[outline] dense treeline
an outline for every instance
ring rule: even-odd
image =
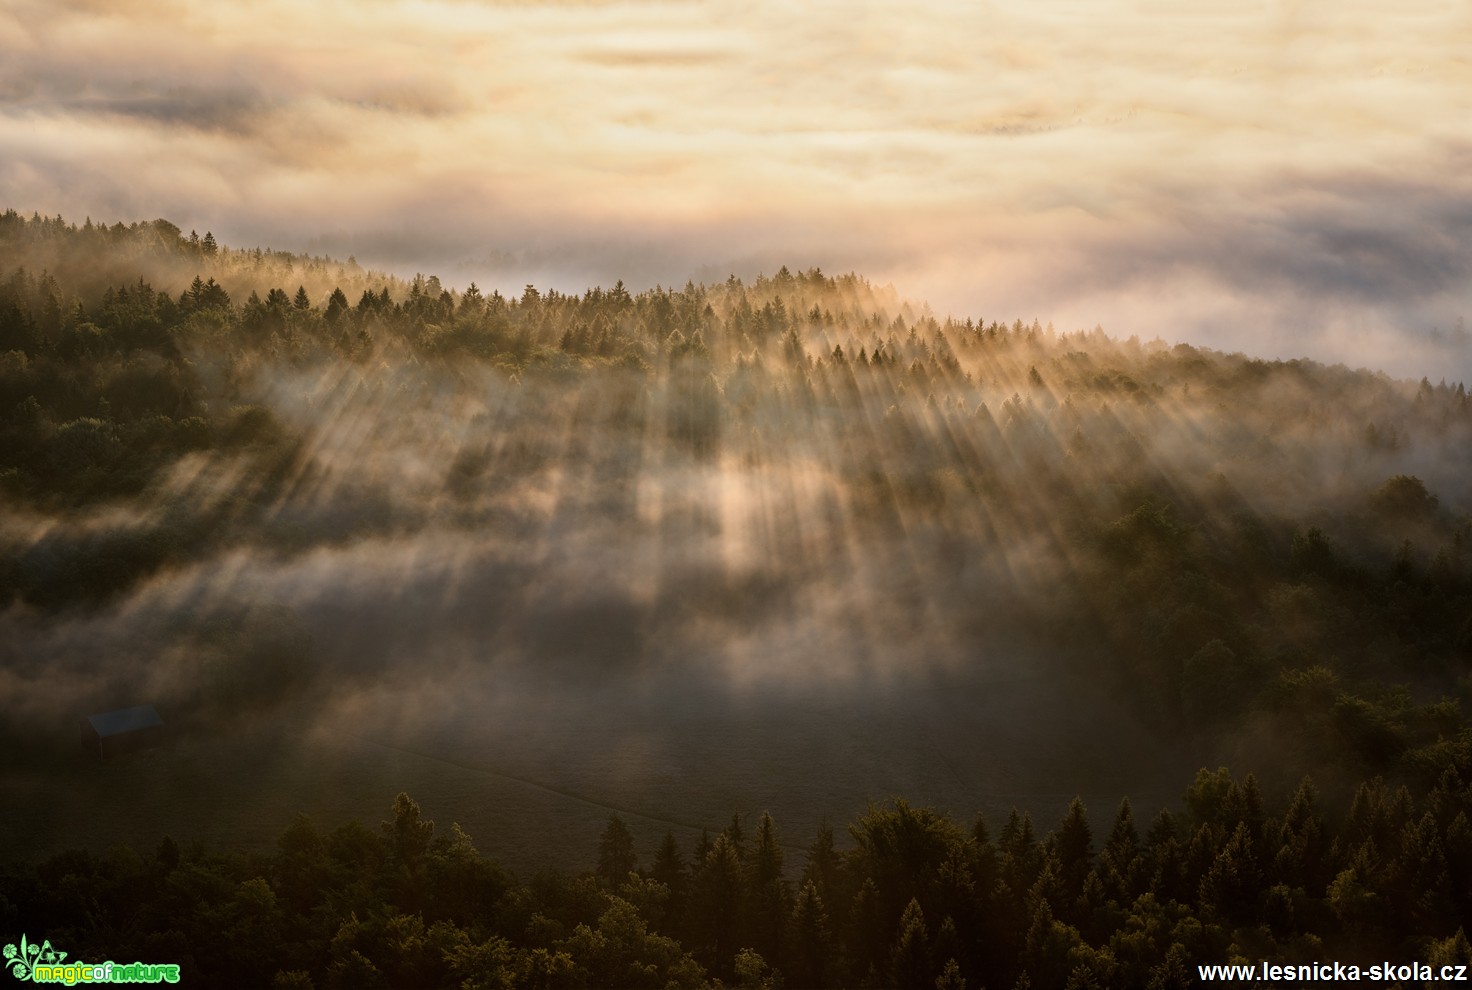
[[[351,258],[348,262],[269,249],[231,249],[218,244],[211,232],[184,234],[177,226],[164,219],[126,224],[69,224],[60,217],[24,217],[11,208],[0,213],[0,269],[8,275],[22,267],[40,278],[38,303],[45,311],[48,291],[57,295],[57,303],[81,302],[90,309],[99,305],[108,290],[145,280],[176,296],[197,276],[227,279],[243,297],[253,290],[264,294],[272,286],[288,281],[303,283],[313,295],[323,295],[337,285],[354,292],[389,281],[384,275],[364,270]]]
[[[643,864],[624,822],[611,816],[598,845],[596,870],[574,876],[551,872],[521,883],[483,856],[457,824],[439,831],[404,794],[377,832],[355,821],[326,832],[301,816],[279,837],[274,854],[228,854],[164,839],[150,857],[121,846],[101,855],[76,850],[0,875],[0,926],[9,940],[40,933],[75,958],[179,962],[191,985],[294,988],[449,987],[744,987],[1051,988],[1196,986],[1199,963],[1242,961],[1472,964],[1466,929],[1472,910],[1472,790],[1451,771],[1419,799],[1378,779],[1363,785],[1338,823],[1325,816],[1314,786],[1305,779],[1286,808],[1268,809],[1252,775],[1237,780],[1226,769],[1199,772],[1180,809],[1139,824],[1125,799],[1106,835],[1095,837],[1080,801],[1044,836],[1027,814],[1016,811],[995,831],[979,818],[968,829],[941,813],[897,800],[868,810],[841,841],[826,827],[814,839],[800,868],[788,864],[769,814],[752,827],[736,815],[720,833],[684,850],[671,833]]]

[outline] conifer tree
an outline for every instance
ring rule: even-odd
[[[1108,897],[1124,905],[1132,903],[1137,891],[1137,885],[1142,864],[1138,836],[1130,802],[1126,797],[1121,802],[1101,855],[1099,867],[1101,880]]]
[[[789,895],[783,875],[783,857],[770,814],[764,812],[758,827],[756,847],[748,859],[748,902],[751,908],[750,929],[753,947],[767,959],[779,962],[783,959],[784,928],[789,909]]]
[[[833,829],[824,822],[820,827],[813,843],[809,848],[802,876],[802,883],[812,883],[820,896],[828,902],[842,894],[844,862],[835,850]]]
[[[729,835],[724,832],[715,839],[702,863],[696,868],[691,887],[691,924],[696,944],[713,968],[729,970],[730,961],[747,936],[742,929],[742,921],[745,916],[743,866]]]
[[[595,873],[610,889],[616,890],[637,867],[637,858],[634,848],[634,837],[622,820],[615,814],[611,814],[599,843],[597,867]]]
[[[940,976],[935,980],[935,990],[967,990],[967,982],[962,975],[960,967],[956,959],[950,958],[946,962]]]
[[[929,937],[921,908],[917,900],[911,898],[900,918],[896,937],[890,954],[889,969],[892,985],[903,990],[929,990],[935,983],[930,958]]]
[[[332,291],[325,313],[325,320],[329,325],[334,326],[339,322],[343,313],[348,311],[350,307],[346,296],[339,286]]]
[[[786,972],[789,976],[791,985],[797,987],[826,987],[829,975],[835,972],[830,922],[817,886],[812,880],[807,880],[801,886],[794,905],[790,922]]]
[[[1082,894],[1083,883],[1090,870],[1093,858],[1092,837],[1085,807],[1079,797],[1074,797],[1054,839],[1053,846],[1056,852],[1060,882],[1065,902],[1070,904]]]
[[[650,873],[653,878],[669,887],[672,892],[683,889],[686,879],[686,865],[672,831],[667,831],[656,854]]]
[[[1036,839],[1030,814],[1021,813],[1013,807],[1000,835],[999,845],[1002,853],[1001,876],[1015,903],[1020,906],[1024,896],[1034,883],[1041,865],[1041,851]]]
[[[1199,898],[1202,908],[1236,924],[1246,923],[1254,915],[1260,895],[1263,891],[1262,877],[1248,822],[1239,822],[1228,841],[1223,845],[1201,883]]]

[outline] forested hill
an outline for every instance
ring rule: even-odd
[[[796,825],[855,815],[823,796],[948,794],[966,820],[1002,786],[1042,817],[1081,765],[1113,809],[1125,794],[1181,792],[1139,753],[1254,773],[1277,817],[1271,830],[1228,775],[1199,785],[1233,802],[1146,840],[1148,862],[1174,856],[1162,886],[1088,887],[1090,853],[1058,855],[1074,874],[1047,876],[1040,847],[1011,825],[1002,842],[1030,864],[1002,894],[1013,950],[1065,955],[1089,944],[1144,959],[1131,973],[1156,973],[1185,925],[1218,862],[1219,929],[1199,944],[1314,956],[1312,938],[1373,930],[1382,944],[1454,953],[1471,886],[1466,799],[1472,776],[1472,408],[1462,384],[1245,355],[980,314],[940,317],[854,275],[802,271],[650,291],[451,291],[429,276],[402,282],[327,259],[227,247],[160,221],[107,227],[0,215],[0,682],[5,791],[44,809],[111,786],[112,776],[74,765],[76,716],[149,700],[184,739],[168,767],[237,730],[258,757],[354,732],[394,750],[541,786],[537,799],[589,808],[775,793]],[[504,931],[544,963],[604,922],[643,939],[660,901],[643,880],[546,891],[578,901],[496,916],[423,901],[437,881],[402,864],[410,854],[502,891],[457,836],[429,857],[350,831],[327,841],[297,830],[268,878],[200,866],[255,899],[239,921],[310,911],[360,856],[379,888],[332,893],[341,906],[396,904],[318,937],[349,964],[399,965],[357,950],[392,929],[428,943],[410,919],[478,919],[457,957],[511,951],[485,939]],[[931,816],[923,824],[940,857],[916,880],[877,854],[871,863],[884,910],[825,904],[849,954],[786,964],[837,967],[846,982],[908,964],[901,930],[916,929],[929,968],[946,933],[943,878],[993,855],[982,838]],[[1314,844],[1291,800],[1307,774],[1332,810],[1361,798],[1359,820],[1325,826],[1345,839],[1312,870],[1274,866],[1280,849]],[[715,922],[686,945],[710,971],[735,979],[734,938]],[[0,841],[53,852],[41,817],[0,823]],[[1011,955],[954,975],[1010,979],[1023,971]],[[705,806],[650,808],[648,819],[699,825]],[[235,798],[246,816],[268,788],[240,773]],[[404,781],[427,804],[465,795],[459,782],[435,795]],[[130,777],[182,802],[171,777]],[[140,870],[167,887],[172,853]],[[1383,904],[1416,930],[1375,928]],[[270,844],[281,824],[264,822],[248,838]],[[753,725],[762,737],[748,746],[723,742]],[[683,967],[678,945],[644,946]]]
[[[339,287],[355,296],[365,288],[402,285],[382,274],[365,270],[352,259],[346,262],[263,248],[233,249],[219,245],[212,232],[184,231],[166,219],[131,223],[93,224],[89,217],[82,225],[65,222],[62,217],[24,217],[12,208],[0,213],[0,269],[8,276],[22,268],[41,280],[32,290],[41,309],[34,315],[44,321],[51,296],[57,305],[79,302],[90,309],[100,308],[109,290],[143,281],[176,299],[196,279],[222,281],[243,300],[252,290],[265,297],[271,288],[284,284],[303,285],[317,298]]]
[[[1308,766],[1346,755],[1367,770],[1435,760],[1464,727],[1472,617],[1467,492],[1472,471],[1472,408],[1462,384],[1396,381],[1369,371],[1247,356],[1016,322],[933,317],[852,275],[830,277],[815,270],[631,294],[620,285],[575,296],[528,287],[519,298],[444,290],[433,277],[400,283],[326,260],[214,246],[165,222],[83,227],[8,212],[0,218],[0,481],[9,509],[0,542],[0,600],[43,614],[100,605],[152,578],[248,545],[287,556],[374,535],[472,532],[492,521],[549,539],[607,524],[596,547],[633,553],[652,581],[631,600],[646,645],[662,622],[676,646],[686,631],[667,605],[674,594],[724,620],[762,621],[818,587],[828,610],[940,664],[963,662],[979,620],[1080,658],[1165,723],[1197,726],[1286,711]]]

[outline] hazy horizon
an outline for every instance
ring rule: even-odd
[[[1146,4],[968,5],[721,8],[698,3],[378,3],[347,13],[335,4],[206,7],[182,2],[3,2],[0,15],[0,198],[17,209],[111,222],[163,217],[231,244],[326,252],[399,274],[438,273],[447,284],[519,289],[524,282],[570,291],[623,279],[632,289],[817,266],[828,272],[856,271],[946,315],[1045,321],[1283,357],[1303,355],[1414,376],[1467,375],[1472,348],[1461,320],[1472,308],[1472,216],[1465,121],[1472,113],[1472,12],[1442,3],[1198,5],[1188,14]]]

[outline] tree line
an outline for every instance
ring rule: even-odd
[[[897,799],[871,807],[840,836],[821,827],[800,864],[788,862],[771,815],[731,823],[686,848],[669,832],[646,860],[623,820],[611,814],[586,872],[548,872],[519,881],[482,854],[458,825],[439,830],[404,793],[377,830],[354,821],[325,830],[301,815],[281,834],[272,853],[222,851],[163,839],[150,854],[119,846],[101,854],[78,850],[0,872],[0,931],[40,933],[76,957],[179,961],[192,984],[283,988],[460,987],[816,987],[980,988],[1191,987],[1199,963],[1417,960],[1440,964],[1472,963],[1466,928],[1472,913],[1472,791],[1454,770],[1421,795],[1376,779],[1361,784],[1344,814],[1326,815],[1313,782],[1305,779],[1282,807],[1269,807],[1253,775],[1237,778],[1224,769],[1198,772],[1180,806],[1139,823],[1127,798],[1121,802],[1106,833],[1097,836],[1080,800],[1046,833],[1016,808],[1002,823],[959,823],[946,814]]]

